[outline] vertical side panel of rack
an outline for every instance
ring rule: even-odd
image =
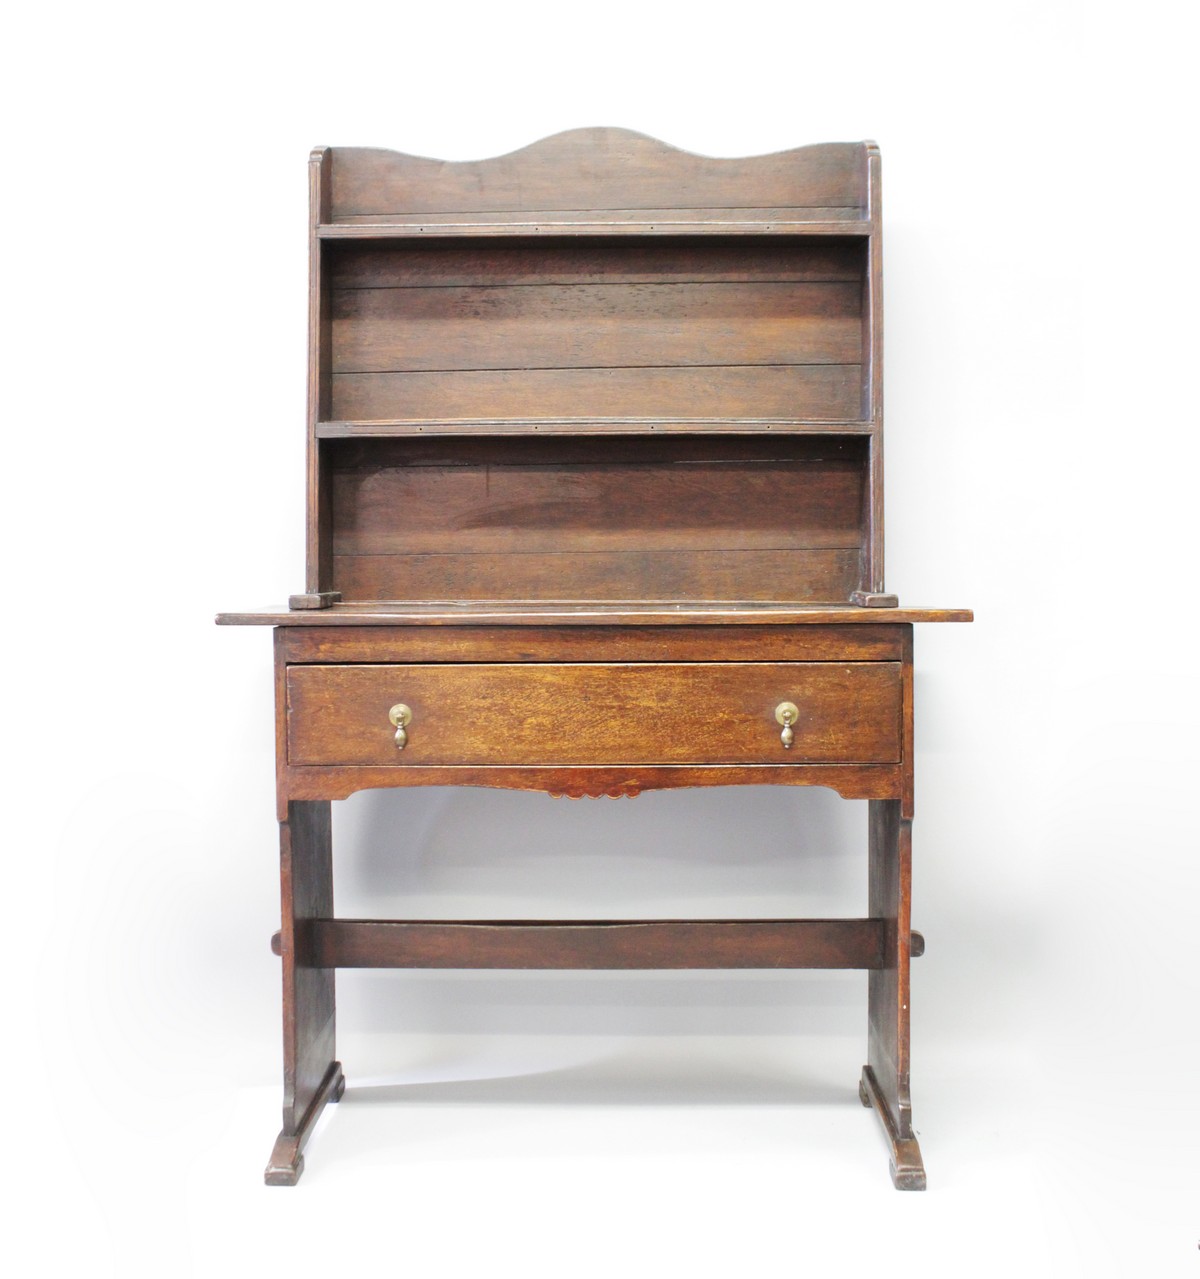
[[[870,221],[864,287],[863,311],[864,323],[863,343],[867,368],[864,383],[864,416],[871,424],[869,474],[867,488],[868,538],[864,568],[864,589],[873,592],[884,592],[884,468],[883,445],[883,339],[881,164],[879,147],[873,143],[865,143],[864,154],[866,211]]]
[[[311,595],[331,589],[331,522],[329,518],[328,479],[321,464],[320,445],[317,435],[317,422],[330,417],[331,371],[331,324],[329,292],[322,261],[322,243],[317,232],[320,224],[330,219],[333,156],[330,148],[315,148],[310,155],[309,284],[309,321],[307,419],[306,590]]]

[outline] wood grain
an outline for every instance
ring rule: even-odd
[[[333,373],[559,368],[609,368],[767,364],[859,364],[861,356],[860,285],[845,282],[740,284],[691,282],[678,284],[530,285],[518,288],[484,287],[339,290],[333,294]]]
[[[864,663],[513,664],[410,666],[297,666],[287,669],[288,763],[295,765],[550,764],[889,762],[900,760],[900,664]],[[800,707],[793,748],[783,749],[774,708],[786,699]],[[412,708],[407,748],[397,751],[387,711],[400,701]]]
[[[516,598],[846,600],[858,583],[862,542],[862,441],[856,440],[701,438],[602,441],[385,441],[331,447],[333,555],[331,581],[346,601],[389,599],[466,599],[508,594]]]
[[[665,601],[734,599],[772,601],[845,601],[858,581],[861,564],[860,549],[722,549],[710,547],[671,551],[629,547],[625,550],[540,552],[506,550],[498,553],[334,554],[331,580],[346,602],[422,599],[469,600],[511,592],[516,599],[535,600],[621,601],[643,596]]]
[[[797,764],[564,766],[556,767],[493,765],[425,765],[391,766],[343,765],[284,766],[286,791],[292,798],[339,800],[366,789],[424,786],[466,786],[540,792],[553,796],[596,796],[625,795],[663,789],[764,785],[812,786],[827,788],[848,799],[888,799],[900,793],[903,764]]]
[[[862,368],[856,364],[780,365],[629,368],[462,370],[447,372],[377,372],[331,375],[331,418],[335,420],[524,418],[556,420],[574,417],[660,417],[673,418],[738,417],[849,421],[859,420]]]
[[[670,449],[657,439],[643,449],[618,439],[584,453],[539,442],[537,448],[515,447],[494,463],[495,448],[472,449],[464,440],[435,453],[427,446],[360,451],[353,456],[333,461],[333,550],[335,555],[456,554],[822,549],[858,550],[862,540],[862,469],[854,448],[810,447],[805,441],[767,442],[756,450],[712,442],[705,448]]]
[[[280,628],[280,661],[290,664],[469,662],[680,661],[900,661],[902,628],[898,626],[745,627],[660,625],[647,627],[392,627]]]

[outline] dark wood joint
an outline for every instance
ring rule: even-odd
[[[856,590],[851,593],[850,602],[856,606],[870,608],[897,608],[899,604],[897,594]]]
[[[289,595],[288,605],[289,609],[294,611],[309,610],[319,610],[328,608],[342,601],[341,591],[323,591],[311,593]]]

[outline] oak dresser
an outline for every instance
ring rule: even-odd
[[[909,1099],[909,966],[924,944],[910,926],[914,623],[970,621],[969,611],[902,607],[883,587],[880,157],[872,143],[824,144],[748,159],[705,159],[624,130],[588,128],[482,162],[445,162],[374,149],[319,148],[311,157],[310,296],[306,588],[281,608],[220,615],[220,623],[274,627],[282,924],[272,943],[283,965],[284,1122],[265,1175],[269,1184],[295,1184],[315,1118],[346,1086],[335,1050],[335,971],[340,967],[591,969],[857,968],[869,970],[867,1061],[858,1090],[883,1123],[898,1188],[926,1185]],[[442,785],[512,787],[574,798],[625,797],[655,788],[760,784],[819,785],[870,803],[867,914],[851,919],[512,921],[342,920],[332,909],[331,803],[363,788]]]

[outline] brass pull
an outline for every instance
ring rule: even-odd
[[[789,700],[781,703],[776,707],[775,714],[776,721],[783,726],[781,734],[781,743],[785,749],[791,749],[795,736],[793,726],[797,721],[799,712],[797,706]]]
[[[396,732],[394,738],[396,748],[402,750],[407,744],[406,726],[411,722],[412,712],[409,706],[401,703],[392,706],[389,712],[389,719],[392,725],[396,727]]]

